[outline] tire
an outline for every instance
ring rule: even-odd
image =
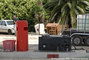
[[[85,40],[85,45],[89,46],[89,38],[88,36]]]
[[[82,44],[82,42],[83,40],[81,36],[75,36],[73,37],[72,38],[72,45],[77,46],[83,45]]]
[[[69,50],[69,46],[70,45],[66,44],[64,50],[68,52]]]
[[[9,28],[8,33],[10,35],[12,35],[12,32]]]

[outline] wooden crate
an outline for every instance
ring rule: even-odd
[[[60,29],[60,25],[57,23],[48,23],[46,26],[48,34],[52,35],[56,35],[60,34],[61,30]]]
[[[54,30],[49,30],[49,34],[52,35],[56,35],[58,33]]]

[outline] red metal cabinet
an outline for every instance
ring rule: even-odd
[[[14,51],[15,49],[15,40],[6,40],[4,41],[3,42],[3,50],[6,51]]]
[[[28,22],[24,20],[20,20],[22,21],[17,21],[16,23],[16,27],[17,33],[16,31],[17,37],[17,51],[28,51]]]

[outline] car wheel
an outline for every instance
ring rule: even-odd
[[[8,33],[10,35],[12,35],[12,32],[9,28]]]
[[[85,40],[85,45],[89,46],[89,38],[88,36]]]
[[[78,46],[82,45],[82,38],[79,36],[76,36],[72,37],[72,43],[73,45]]]

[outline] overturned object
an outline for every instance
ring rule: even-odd
[[[44,50],[49,51],[71,51],[71,38],[67,36],[65,36],[53,35],[47,36],[49,35],[45,36],[47,35],[40,37],[39,40],[39,48],[38,46],[39,50],[46,51]]]

